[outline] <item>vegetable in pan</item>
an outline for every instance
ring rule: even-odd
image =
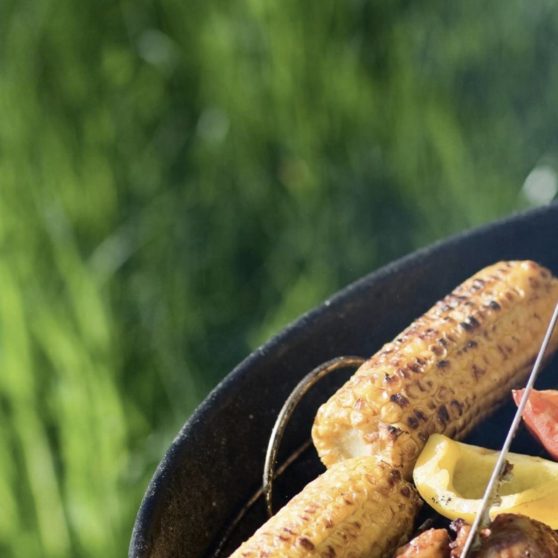
[[[386,461],[402,469],[408,477],[419,454],[431,433],[443,433],[455,438],[462,438],[504,402],[509,397],[510,389],[523,383],[532,366],[558,295],[558,281],[544,268],[531,261],[503,262],[487,267],[466,281],[427,312],[364,364],[344,386],[319,409],[312,432],[314,443],[323,462],[327,466],[344,459],[361,455],[380,455]],[[557,348],[558,336],[554,336],[553,349]]]
[[[554,459],[558,460],[558,391],[554,390],[546,390],[542,391],[532,390],[523,414],[523,418],[528,428],[541,443]],[[513,390],[513,398],[518,406],[522,396],[523,390]]]
[[[370,558],[390,556],[408,533],[418,508],[415,490],[409,482],[416,461],[431,434],[439,433],[460,439],[497,408],[509,395],[509,390],[523,383],[537,353],[558,293],[558,282],[548,270],[531,261],[499,262],[478,272],[432,308],[360,367],[355,374],[318,412],[312,432],[314,443],[324,464],[331,469],[309,485],[233,554],[234,558],[270,558],[279,557]],[[558,338],[555,334],[548,355],[557,348]]]
[[[436,434],[431,436],[420,456],[414,469],[413,476],[415,484],[422,498],[440,514],[450,519],[462,519],[471,523],[476,515],[487,483],[498,456],[498,452],[475,446],[457,442],[443,435]],[[506,513],[522,514],[545,523],[554,529],[558,529],[558,512],[556,506],[558,499],[558,463],[537,457],[509,453],[507,459],[512,467],[509,480],[503,484],[500,490],[501,503],[492,507],[491,516]]]
[[[372,457],[366,457],[346,460],[335,465],[308,485],[234,553],[233,557],[288,557],[319,556],[330,558],[345,556],[381,556],[392,550],[407,539],[412,532],[415,515],[420,506],[421,502],[414,486],[402,478],[399,471]]]

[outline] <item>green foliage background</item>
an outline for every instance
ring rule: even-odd
[[[126,551],[134,516],[147,483],[163,451],[193,408],[232,366],[288,322],[348,282],[428,242],[527,206],[519,191],[527,174],[542,161],[553,164],[558,138],[557,85],[558,7],[551,1],[506,0],[461,2],[382,0],[235,0],[204,2],[3,0],[0,4],[0,504],[0,556],[122,556]]]

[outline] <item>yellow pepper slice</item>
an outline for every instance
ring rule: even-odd
[[[498,456],[498,452],[475,446],[457,442],[443,435],[433,434],[429,439],[418,459],[413,472],[414,481],[419,492],[425,501],[442,515],[450,519],[461,518],[468,522],[472,522],[480,505],[483,493]],[[492,518],[500,513],[516,513],[525,515],[545,523],[554,529],[558,529],[558,463],[536,457],[510,453],[507,460],[513,465],[510,480],[503,483],[500,492],[502,503],[493,507],[491,514]]]

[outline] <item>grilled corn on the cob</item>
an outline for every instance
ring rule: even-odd
[[[381,557],[392,551],[410,535],[415,515],[420,505],[420,500],[413,485],[402,479],[399,471],[373,457],[360,457],[338,463],[308,485],[250,538],[235,551],[230,558],[298,558],[307,557],[338,558],[370,558]]]
[[[500,262],[482,270],[458,287],[360,367],[353,377],[319,409],[312,432],[314,443],[323,462],[328,466],[348,458],[364,455],[377,455],[390,464],[402,468],[404,476],[409,479],[414,463],[431,433],[444,433],[451,437],[461,438],[496,408],[527,375],[538,350],[554,305],[558,299],[558,282],[548,270],[531,261]],[[558,335],[554,335],[549,353],[557,347]]]

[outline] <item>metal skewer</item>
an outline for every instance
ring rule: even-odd
[[[499,490],[507,469],[507,463],[506,459],[513,439],[517,433],[529,396],[537,377],[549,343],[558,320],[558,305],[557,303],[550,321],[541,346],[513,420],[484,493],[480,508],[474,520],[461,554],[461,558],[467,558],[469,552],[477,547],[480,543],[480,529],[487,527],[490,523],[490,509],[499,498]]]

